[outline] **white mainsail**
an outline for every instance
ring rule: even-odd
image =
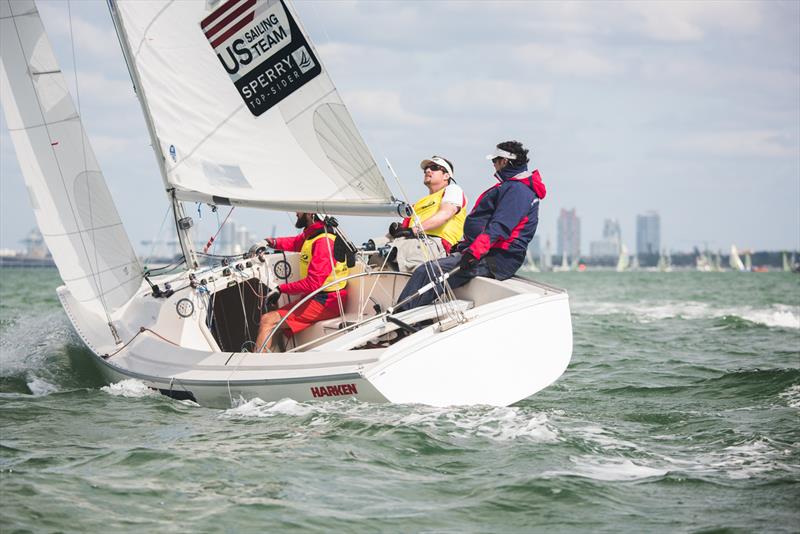
[[[738,253],[737,247],[735,245],[731,245],[731,250],[729,260],[730,267],[734,270],[739,271],[746,271],[745,266],[740,257]]]
[[[629,261],[629,253],[627,248],[625,244],[622,244],[616,268],[616,272],[623,272],[628,269]]]
[[[112,0],[112,11],[139,92],[154,130],[166,185],[181,200],[260,207],[269,209],[359,214],[398,214],[398,203],[393,196],[310,41],[306,37],[293,10],[283,0],[169,1]]]
[[[10,136],[13,142],[39,228],[58,268],[61,277],[75,298],[96,313],[106,316],[127,302],[142,283],[142,271],[73,103],[33,0],[0,0],[0,95]]]

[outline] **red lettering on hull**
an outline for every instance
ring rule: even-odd
[[[330,396],[358,395],[356,384],[339,384],[339,385],[312,387],[310,389],[313,397],[318,398]]]

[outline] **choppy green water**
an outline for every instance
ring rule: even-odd
[[[371,405],[348,401],[310,403],[254,401],[226,412],[185,404],[129,386],[104,388],[54,296],[59,280],[55,270],[0,270],[0,531],[293,531],[508,532],[592,530],[622,532],[681,531],[797,532],[800,524],[800,277],[786,273],[571,273],[540,275],[540,280],[569,289],[572,301],[575,348],[571,367],[555,385],[516,406],[502,409],[483,407],[442,409],[405,405]]]

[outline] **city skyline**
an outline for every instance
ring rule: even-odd
[[[653,209],[662,215],[661,246],[671,250],[714,249],[795,250],[800,248],[800,34],[797,23],[800,7],[796,2],[738,2],[734,4],[632,3],[605,6],[589,3],[554,4],[493,2],[479,5],[454,2],[297,2],[296,8],[393,191],[401,199],[404,193],[385,167],[384,156],[391,161],[411,202],[423,194],[419,160],[440,153],[455,163],[456,176],[473,205],[478,195],[492,184],[491,167],[483,157],[501,140],[519,138],[531,151],[531,167],[540,169],[549,193],[540,206],[539,236],[543,242],[557,242],[557,218],[562,208],[576,208],[582,223],[581,253],[589,252],[588,244],[601,238],[605,218],[618,219],[626,246],[634,250],[635,215]],[[133,243],[156,238],[168,204],[143,119],[104,2],[74,2],[72,8],[81,113],[120,214]],[[35,223],[4,120],[0,120],[0,248],[16,248]],[[40,2],[40,11],[74,98],[76,78],[65,2]],[[292,214],[237,209],[234,216],[259,236],[275,226],[279,235],[294,233]],[[341,218],[357,243],[383,233],[391,220]],[[199,241],[216,233],[218,216],[205,206],[186,205],[197,223]],[[414,40],[408,33],[433,17],[449,21],[437,30],[436,39]],[[510,29],[502,33],[480,31],[494,26]],[[505,15],[510,5],[518,15],[511,20]]]

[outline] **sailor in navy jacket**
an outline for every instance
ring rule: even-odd
[[[404,301],[430,282],[432,273],[450,272],[457,266],[462,267],[450,275],[448,283],[452,289],[463,285],[476,276],[485,276],[503,280],[512,277],[524,262],[528,245],[537,228],[539,202],[546,196],[546,189],[538,170],[528,171],[527,151],[518,141],[501,142],[493,154],[487,157],[492,159],[496,172],[494,176],[498,183],[486,190],[478,199],[475,206],[464,222],[464,238],[456,245],[454,254],[438,260],[439,268],[429,262],[418,267],[398,298],[398,302]],[[443,290],[440,282],[434,289],[413,298],[397,309],[401,311],[432,303]]]
[[[546,189],[537,169],[531,173],[527,169],[527,163],[516,166],[507,165],[494,175],[499,182],[484,192],[478,199],[474,208],[465,221],[463,239],[455,249],[459,252],[466,253],[478,260],[485,258],[494,277],[502,281],[513,276],[525,260],[528,245],[537,230],[539,201],[546,195]]]

